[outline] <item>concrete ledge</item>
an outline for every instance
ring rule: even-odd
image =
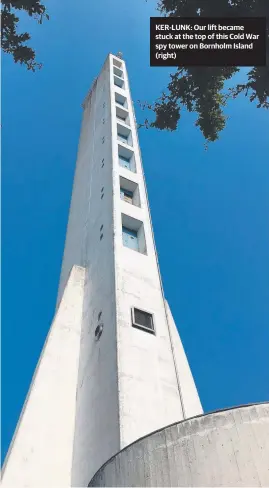
[[[269,403],[261,403],[223,410],[191,418],[166,427],[138,440],[121,451],[101,467],[90,482],[88,487],[175,487],[179,486],[192,487],[225,487],[229,486],[238,487],[269,487]]]

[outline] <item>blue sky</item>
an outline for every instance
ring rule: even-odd
[[[226,109],[230,119],[221,139],[204,152],[202,136],[194,126],[195,116],[183,113],[179,131],[172,133],[139,130],[140,141],[165,292],[180,331],[205,411],[269,399],[269,228],[268,224],[269,204],[268,126],[269,112],[259,110],[242,96]],[[43,70],[34,74],[14,64],[11,58],[3,56],[2,148],[2,460],[5,455],[18,419],[32,376],[53,316],[61,264],[82,112],[81,102],[109,52],[122,51],[128,68],[133,99],[153,101],[167,85],[170,68],[149,68],[149,15],[156,15],[154,1],[137,0],[131,4],[122,0],[97,2],[81,0],[78,9],[74,10],[74,1],[46,2],[51,20],[40,26],[23,16],[22,26],[32,33],[32,45],[36,48],[38,60],[44,62]],[[137,107],[137,120],[143,120],[143,115]],[[238,77],[244,78],[244,70]]]

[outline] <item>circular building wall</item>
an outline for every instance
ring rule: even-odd
[[[90,482],[88,487],[210,487],[262,487],[269,487],[269,403],[263,403],[234,408],[215,412],[192,418],[166,427],[138,440],[125,448],[103,465]]]

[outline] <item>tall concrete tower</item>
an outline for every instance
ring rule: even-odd
[[[3,486],[36,488],[40,487],[133,486],[177,486],[176,472],[182,473],[182,486],[194,486],[189,456],[196,459],[187,442],[188,432],[184,426],[188,419],[203,413],[191,372],[168,304],[164,297],[154,241],[133,107],[125,64],[121,56],[109,55],[83,104],[84,111],[58,298],[55,316],[43,351],[4,467]],[[179,456],[179,466],[175,467],[175,454],[164,453],[179,437],[188,452]],[[199,469],[194,470],[199,477],[203,471],[202,466],[209,460],[214,470],[214,459],[205,453]],[[173,423],[178,432],[164,430]],[[209,486],[204,478],[199,478],[203,486]],[[203,437],[197,429],[200,444]],[[194,427],[202,424],[194,419]]]
[[[10,451],[4,474],[4,486],[8,481],[15,486],[17,481],[22,486],[86,486],[99,468],[112,456],[137,439],[159,428],[203,412],[189,366],[168,305],[164,297],[154,241],[133,107],[125,63],[119,56],[109,55],[98,77],[94,82],[83,104],[84,111],[56,312]]]

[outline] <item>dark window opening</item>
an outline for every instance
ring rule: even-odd
[[[121,199],[127,202],[128,203],[133,204],[133,192],[122,188],[120,188],[120,193]]]
[[[140,310],[134,307],[133,312],[133,326],[135,326],[143,329],[153,333],[155,332],[154,327],[153,316],[152,314],[145,311]]]

